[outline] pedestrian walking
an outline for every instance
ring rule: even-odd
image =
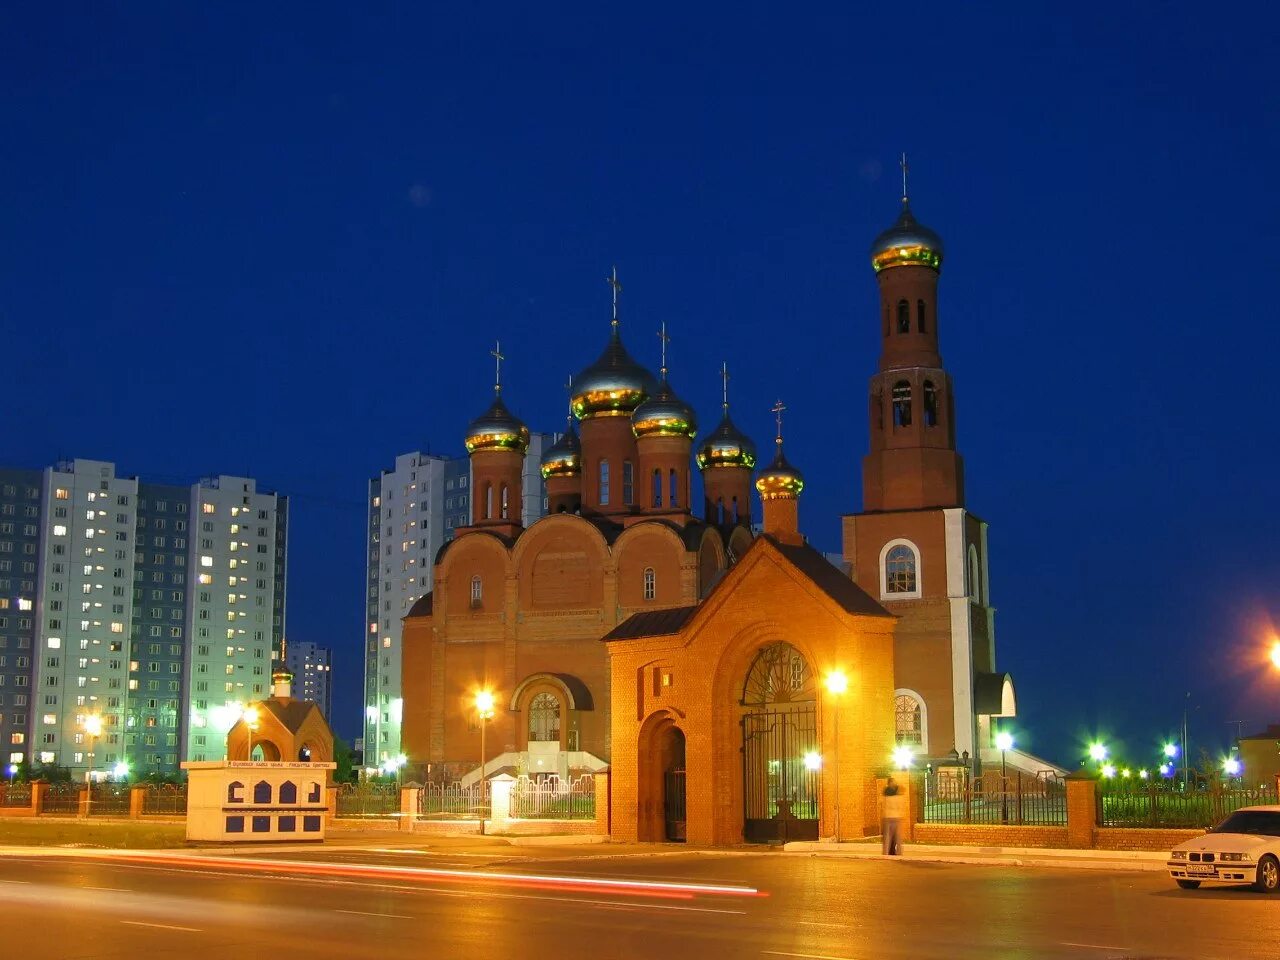
[[[883,793],[882,834],[882,844],[883,854],[889,856],[897,856],[902,854],[901,829],[901,822],[905,814],[906,798],[891,775],[887,780]]]

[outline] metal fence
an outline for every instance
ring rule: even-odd
[[[92,816],[127,816],[130,812],[130,786],[126,783],[97,782],[90,785],[89,801],[87,813]]]
[[[420,795],[419,813],[422,817],[438,819],[458,818],[463,819],[481,819],[489,816],[490,804],[489,781],[482,780],[466,786],[457,781],[445,783],[431,782],[424,785]]]
[[[400,812],[400,786],[394,782],[387,783],[366,781],[359,783],[344,783],[338,785],[335,816],[342,818],[383,817]]]
[[[510,816],[516,819],[592,819],[595,815],[595,785],[593,775],[587,774],[576,777],[562,778],[555,775],[537,779],[521,775],[512,786]]]
[[[1184,789],[1184,785],[1127,780],[1103,780],[1097,792],[1097,823],[1104,827],[1148,827],[1197,829],[1214,826],[1236,809],[1246,806],[1277,803],[1277,791],[1275,781],[1254,786],[1230,784],[1214,781]]]
[[[1066,798],[1065,781],[1050,772],[1033,775],[1016,772],[1004,776],[995,772],[973,777],[963,770],[953,774],[933,772],[924,777],[924,798],[922,818],[926,823],[1060,826],[1066,824]]]
[[[30,807],[32,790],[30,783],[12,783],[0,787],[0,806],[9,807]]]
[[[42,812],[46,814],[78,814],[80,794],[83,788],[83,784],[76,782],[49,783],[44,794]]]
[[[144,815],[178,815],[185,814],[187,809],[187,787],[182,784],[153,784],[147,786],[143,799],[142,811]]]

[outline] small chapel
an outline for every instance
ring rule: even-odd
[[[895,749],[911,751],[915,764],[962,764],[977,772],[993,755],[997,720],[1017,712],[1012,679],[997,669],[987,570],[987,525],[966,510],[951,383],[939,353],[938,281],[943,259],[942,240],[913,217],[904,192],[900,217],[872,243],[870,258],[880,289],[881,358],[869,384],[871,443],[862,470],[863,511],[843,517],[843,570],[807,543],[799,517],[804,477],[784,456],[781,402],[771,459],[760,467],[755,444],[730,419],[726,371],[720,420],[699,440],[697,417],[671,385],[664,352],[657,377],[629,355],[621,339],[616,272],[609,338],[600,357],[573,379],[566,432],[541,457],[550,512],[526,528],[521,525],[521,476],[530,431],[509,409],[496,382],[493,401],[465,434],[472,474],[471,521],[435,557],[433,588],[405,617],[403,743],[413,777],[467,782],[509,771],[534,777],[611,770],[610,832],[619,839],[723,844],[859,836],[878,831],[875,779],[889,768]],[[1051,765],[1012,750],[1007,762],[1033,772]],[[693,503],[695,464],[701,480],[700,503]]]

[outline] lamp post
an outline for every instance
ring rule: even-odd
[[[87,755],[87,764],[85,777],[86,789],[86,813],[88,813],[92,798],[92,772],[94,757],[94,746],[97,738],[101,735],[102,727],[102,719],[100,714],[95,713],[84,716],[83,727],[89,738],[89,749]]]
[[[839,759],[839,731],[838,727],[839,711],[838,697],[846,692],[848,684],[846,675],[838,669],[829,673],[825,679],[826,690],[832,695],[833,737],[833,755],[832,774],[835,786],[834,793],[834,839],[837,844],[840,840],[840,782]]]
[[[242,718],[245,724],[247,733],[247,749],[246,760],[251,762],[253,749],[253,735],[257,728],[260,716],[259,708],[251,706],[244,711]]]
[[[1008,803],[1006,752],[1013,747],[1013,736],[1006,731],[999,731],[996,737],[996,746],[1001,751],[1002,769],[1002,823],[1008,823]]]
[[[486,757],[486,735],[487,721],[493,717],[495,700],[493,693],[486,689],[480,689],[475,695],[474,701],[480,726],[481,738],[481,757],[479,783],[481,790],[481,799],[483,800],[484,792]],[[480,819],[480,833],[484,834],[484,817],[482,812]]]

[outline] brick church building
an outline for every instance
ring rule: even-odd
[[[976,768],[991,752],[992,718],[1015,713],[1012,681],[995,668],[993,617],[987,582],[987,525],[965,510],[951,384],[938,351],[937,283],[944,249],[937,235],[916,222],[904,199],[901,217],[871,247],[881,293],[882,356],[870,388],[871,449],[863,465],[864,511],[843,519],[845,574],[804,541],[797,511],[804,478],[783,456],[780,411],[775,457],[757,474],[755,445],[730,420],[727,391],[719,424],[698,443],[696,415],[670,385],[665,360],[657,378],[630,357],[621,340],[615,280],[611,336],[600,358],[574,378],[568,430],[541,458],[551,513],[525,529],[520,525],[521,477],[529,430],[505,405],[498,384],[492,404],[469,428],[466,441],[472,464],[472,520],[436,557],[433,588],[405,618],[403,738],[412,776],[471,779],[497,772],[568,775],[612,767],[612,832],[621,838],[726,843],[876,832],[874,777],[886,768],[895,742],[912,748],[919,764],[963,758]],[[1047,764],[1014,752],[1010,764],[1040,770]],[[693,507],[693,463],[701,473],[701,510]],[[480,692],[493,695],[491,716],[476,707]],[[752,487],[763,505],[759,526],[753,522]]]

